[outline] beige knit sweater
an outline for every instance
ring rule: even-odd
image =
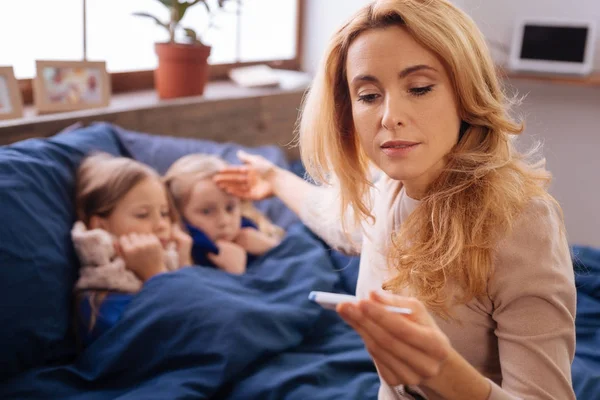
[[[489,280],[487,296],[456,307],[453,311],[462,324],[437,318],[436,322],[449,338],[454,348],[479,371],[493,383],[489,400],[540,399],[570,400],[575,398],[571,383],[571,368],[575,347],[575,330],[574,325],[576,302],[574,277],[568,244],[560,231],[561,224],[559,215],[552,205],[539,200],[532,202],[520,217],[510,235],[499,243],[494,260],[494,272]],[[305,223],[332,246],[350,253],[361,253],[357,292],[358,297],[366,297],[371,290],[381,290],[381,285],[390,275],[385,258],[385,248],[391,233],[420,204],[406,195],[399,182],[383,176],[371,191],[373,211],[377,221],[373,224],[364,224],[364,230],[356,229],[352,235],[354,243],[342,232],[335,189],[315,187],[300,216]],[[413,399],[402,387],[392,388],[382,383],[379,399]],[[422,391],[427,399],[434,400],[443,398],[422,386],[414,389]]]

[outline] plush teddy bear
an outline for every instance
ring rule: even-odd
[[[78,279],[75,286],[75,290],[102,290],[117,291],[127,293],[136,293],[141,289],[143,282],[131,271],[126,268],[124,260],[117,256],[112,235],[106,231],[101,229],[88,230],[83,222],[77,221],[74,225],[71,232],[73,243],[81,265]],[[168,243],[165,253],[165,265],[169,271],[178,269],[178,255],[174,243]]]

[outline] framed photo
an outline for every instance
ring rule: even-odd
[[[593,69],[595,45],[596,41],[596,23],[592,20],[574,20],[566,18],[552,18],[522,17],[517,23],[514,29],[509,64],[510,68],[515,71],[524,71],[560,74],[589,75]]]
[[[23,104],[20,90],[12,67],[0,67],[0,120],[19,118],[23,116]]]
[[[105,62],[71,61],[47,61],[37,60],[36,65],[36,76],[34,80],[34,102],[38,112],[42,114],[47,113],[105,107],[109,105],[110,99],[110,77],[107,72]]]

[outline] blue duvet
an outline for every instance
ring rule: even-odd
[[[237,277],[212,268],[193,267],[155,277],[133,299],[116,325],[90,345],[73,364],[33,370],[0,386],[0,398],[21,399],[208,399],[345,399],[375,399],[379,382],[375,369],[358,335],[335,314],[309,302],[308,295],[311,290],[333,291],[345,287],[343,276],[326,248],[300,224],[291,229],[282,244],[250,265],[247,274]]]
[[[573,251],[575,271],[575,278],[577,289],[576,343],[576,353],[572,368],[573,386],[578,400],[591,400],[600,399],[600,249],[595,249],[588,247],[574,247]]]
[[[147,283],[126,309],[123,318],[109,331],[98,339],[72,364],[33,370],[0,385],[0,399],[217,399],[262,400],[289,399],[293,400],[376,399],[379,382],[373,365],[359,337],[334,313],[309,302],[307,296],[311,290],[354,292],[358,258],[347,258],[331,253],[301,225],[295,225],[279,247],[251,264],[246,275],[233,276],[211,268],[195,267],[159,276]],[[578,293],[577,328],[577,350],[572,369],[574,387],[578,400],[596,399],[600,391],[600,251],[589,248],[575,248],[575,270]]]

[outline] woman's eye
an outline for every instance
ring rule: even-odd
[[[168,211],[164,211],[162,212],[161,213],[161,217],[166,218],[170,217],[170,215]]]
[[[360,95],[358,96],[358,100],[359,102],[363,102],[368,104],[374,102],[378,97],[379,99],[379,94],[363,94],[365,95]]]
[[[433,90],[434,85],[427,85],[429,86],[419,87],[409,89],[410,94],[414,96],[421,96],[425,95]]]
[[[149,213],[143,213],[141,214],[136,214],[135,217],[139,219],[145,219],[149,217]]]
[[[229,205],[226,207],[226,211],[229,213],[233,213],[236,209],[236,205],[232,204],[233,205]]]
[[[211,209],[203,209],[199,211],[201,212],[200,213],[204,215],[210,215],[211,213]]]

